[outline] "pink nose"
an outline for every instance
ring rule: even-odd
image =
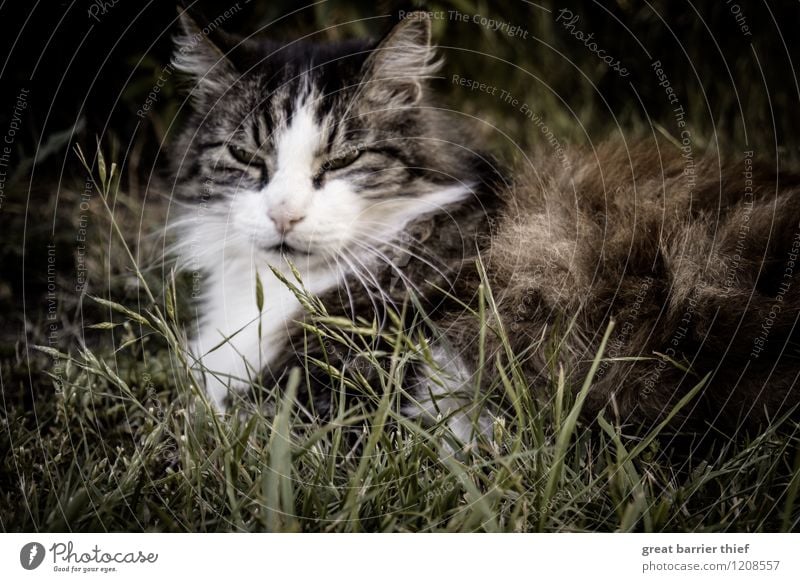
[[[278,232],[284,235],[288,233],[298,223],[303,220],[304,215],[281,207],[282,208],[272,209],[267,212],[268,216],[274,223]]]

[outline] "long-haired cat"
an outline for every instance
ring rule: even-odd
[[[533,155],[534,167],[506,181],[505,173],[462,132],[463,118],[436,105],[427,83],[441,65],[431,45],[430,22],[419,12],[400,21],[379,43],[243,40],[200,28],[185,15],[173,63],[191,78],[192,116],[173,150],[177,193],[184,209],[174,221],[181,267],[193,271],[202,296],[192,342],[198,371],[213,405],[224,410],[229,395],[257,383],[282,385],[288,369],[301,364],[315,411],[327,415],[335,385],[328,372],[309,362],[332,361],[335,368],[358,365],[358,351],[309,341],[301,299],[272,269],[293,281],[298,275],[309,295],[318,296],[329,315],[386,329],[412,321],[426,355],[404,368],[407,397],[402,410],[427,421],[443,420],[461,442],[489,429],[489,414],[480,406],[482,389],[498,381],[495,371],[513,351],[530,388],[543,394],[554,369],[562,368],[569,386],[580,388],[611,320],[616,322],[583,409],[590,418],[605,407],[621,422],[652,423],[664,417],[690,388],[705,380],[703,390],[675,420],[700,424],[721,419],[732,424],[777,413],[797,403],[794,342],[800,283],[793,280],[800,236],[797,181],[763,178],[746,160],[723,171],[712,161],[696,161],[690,183],[680,150],[666,141],[635,147],[611,142],[592,152],[573,152],[568,160]],[[489,288],[493,299],[482,330],[477,316]]]

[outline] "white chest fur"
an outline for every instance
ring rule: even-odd
[[[295,321],[303,317],[302,307],[292,291],[265,266],[258,269],[263,291],[263,308],[259,311],[257,300],[256,266],[243,261],[228,263],[223,270],[210,276],[205,283],[205,291],[198,332],[192,344],[192,352],[202,363],[207,393],[212,403],[219,409],[224,409],[224,402],[229,390],[245,390],[259,373],[270,364],[285,346],[289,331]],[[344,274],[337,267],[324,266],[301,271],[303,283],[312,295],[321,294],[338,285]]]

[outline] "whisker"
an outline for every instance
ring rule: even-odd
[[[407,290],[413,290],[418,295],[422,295],[422,293],[418,286],[411,281],[402,271],[400,267],[393,262],[389,257],[382,253],[376,248],[356,241],[356,244],[364,250],[373,254],[380,260],[386,263],[403,281]]]
[[[393,299],[387,294],[366,264],[363,263],[354,253],[347,251],[350,256],[363,267],[366,274],[373,281],[376,290],[380,293],[383,299],[383,303],[385,307],[390,306],[397,310],[397,306]],[[384,313],[384,317],[382,323],[385,323],[385,310]]]
[[[449,282],[449,276],[432,262],[424,257],[405,247],[396,244],[390,241],[383,240],[365,233],[363,234],[382,245],[387,245],[418,260],[423,264],[429,267],[444,280]],[[446,265],[442,265],[446,268]]]
[[[375,313],[379,312],[378,306],[373,295],[370,291],[369,286],[355,265],[352,264],[345,254],[341,254],[340,257],[347,263],[356,279],[362,286],[367,295],[368,298],[372,304]],[[355,318],[356,314],[353,308],[352,316]]]

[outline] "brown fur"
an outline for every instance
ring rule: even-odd
[[[616,325],[605,352],[607,358],[658,358],[657,353],[665,354],[689,369],[688,374],[665,360],[601,362],[584,410],[592,418],[605,406],[623,422],[651,424],[663,418],[687,391],[709,374],[709,381],[697,399],[676,418],[683,424],[733,426],[770,417],[798,403],[797,319],[800,314],[800,261],[793,265],[800,243],[800,183],[795,175],[776,178],[775,171],[755,164],[752,170],[752,197],[745,195],[744,161],[725,164],[710,156],[694,162],[695,184],[684,172],[688,166],[679,149],[670,144],[644,143],[629,150],[623,143],[611,142],[592,152],[574,152],[567,168],[560,159],[534,158],[534,164],[507,195],[507,208],[486,260],[500,318],[516,353],[540,346],[524,363],[530,384],[542,394],[549,367],[561,364],[576,390],[580,387],[611,319]],[[458,314],[444,322],[450,336],[458,340],[460,350],[475,359],[475,323],[468,315]],[[502,353],[495,336],[488,352]],[[551,358],[544,346],[560,345]]]

